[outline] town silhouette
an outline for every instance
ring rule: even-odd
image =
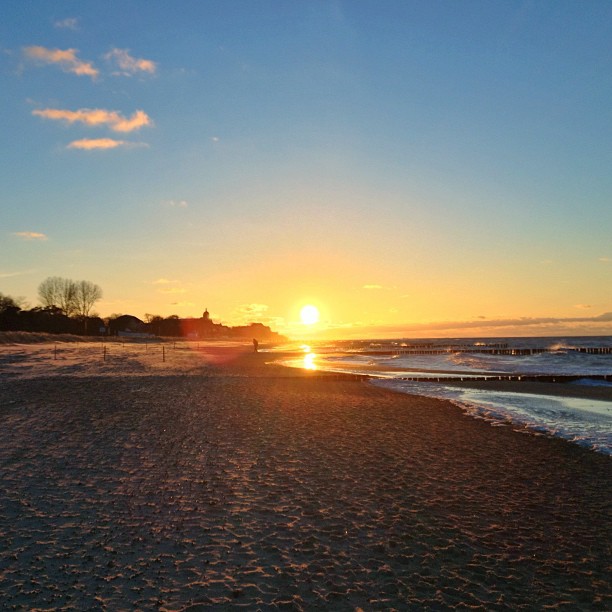
[[[214,322],[206,308],[200,317],[179,318],[176,314],[165,317],[147,313],[144,320],[130,314],[117,314],[104,318],[90,313],[94,305],[103,295],[100,287],[88,281],[75,281],[58,277],[49,277],[39,285],[38,293],[41,306],[26,308],[22,299],[0,294],[0,331],[15,331],[92,336],[110,336],[133,337],[163,336],[199,340],[244,339],[268,342],[280,342],[287,339],[262,323],[254,322],[239,326],[229,326]]]

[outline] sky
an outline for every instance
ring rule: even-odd
[[[292,337],[399,337],[611,334],[612,326],[612,3],[607,1],[335,0],[31,1],[5,2],[0,28],[0,292],[37,306],[37,287],[49,275],[94,282],[104,291],[94,310],[103,317],[111,314],[200,316],[206,307],[215,321],[235,326],[256,320]],[[298,311],[307,303],[320,309],[320,323],[302,326]]]

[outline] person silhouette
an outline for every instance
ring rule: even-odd
[[[253,346],[254,352],[258,352],[258,340],[254,338],[253,341]]]

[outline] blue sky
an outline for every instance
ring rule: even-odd
[[[234,325],[255,316],[283,331],[291,332],[302,304],[315,303],[323,315],[318,333],[362,335],[369,329],[397,331],[456,324],[457,333],[483,321],[482,333],[512,332],[512,322],[552,320],[544,332],[602,333],[601,314],[612,311],[611,100],[612,5],[608,2],[284,2],[7,2],[0,30],[3,139],[0,148],[0,291],[37,304],[36,287],[47,275],[90,280],[102,286],[104,298],[96,307],[100,313],[199,315],[206,306],[215,318]]]

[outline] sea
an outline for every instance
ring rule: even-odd
[[[527,432],[556,436],[612,456],[612,336],[589,336],[581,337],[398,339],[321,342],[279,347],[286,355],[277,362],[289,367],[369,376],[370,383],[399,392],[450,400],[474,418],[485,419],[495,426],[509,425]],[[601,388],[603,399],[495,390],[454,385],[458,380],[464,383],[497,380],[553,382],[562,385]]]

